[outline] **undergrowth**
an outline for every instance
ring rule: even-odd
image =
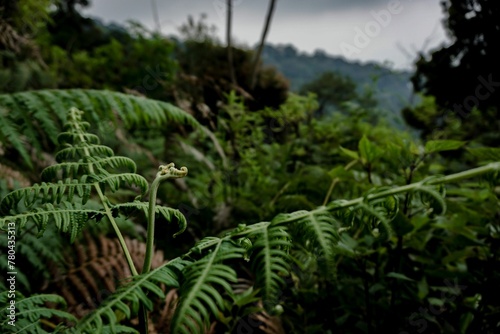
[[[136,163],[127,157],[115,156],[111,148],[101,144],[97,136],[88,132],[90,124],[84,121],[82,111],[72,108],[67,114],[64,131],[57,136],[58,150],[55,156],[57,162],[43,170],[41,183],[15,190],[6,195],[0,203],[0,227],[8,236],[7,247],[28,228],[36,227],[41,243],[52,226],[73,243],[82,231],[93,225],[109,224],[114,232],[131,275],[120,284],[99,306],[80,318],[54,307],[66,304],[62,297],[54,294],[12,295],[7,291],[0,295],[1,332],[12,331],[14,318],[16,326],[29,326],[31,332],[94,333],[148,332],[148,314],[175,289],[178,298],[172,311],[170,327],[173,333],[196,333],[208,331],[215,321],[233,329],[239,318],[231,314],[235,300],[243,315],[258,312],[270,315],[279,315],[283,310],[281,295],[297,274],[296,266],[307,268],[306,262],[316,261],[319,278],[328,286],[344,275],[336,269],[340,257],[358,258],[347,233],[363,223],[375,239],[388,243],[397,243],[400,235],[399,228],[401,201],[406,201],[408,195],[420,200],[425,211],[430,208],[438,215],[446,210],[444,185],[487,174],[496,173],[500,170],[500,162],[493,162],[477,168],[446,176],[435,176],[401,186],[374,188],[361,197],[349,200],[329,200],[328,195],[323,205],[313,209],[279,214],[271,220],[247,225],[243,224],[218,236],[208,236],[198,242],[185,254],[153,268],[155,217],[180,225],[174,237],[186,230],[187,222],[181,211],[156,204],[156,193],[161,182],[168,179],[186,177],[186,167],[176,169],[173,163],[160,166],[156,177],[150,184],[143,176],[136,174]],[[137,219],[147,222],[146,241],[141,265],[132,259],[131,247],[122,234],[120,221],[129,221]],[[364,137],[359,144],[359,153],[343,150],[366,166],[380,153]],[[250,271],[254,284],[243,291],[236,288],[244,270]],[[137,196],[132,200],[119,202],[113,195],[123,189],[133,190]],[[435,142],[426,147],[429,152],[449,143]],[[17,308],[13,318],[8,307],[13,300]],[[15,259],[11,256],[4,265],[16,267]],[[18,272],[17,276],[27,282],[28,273]],[[11,138],[11,143],[25,157],[16,141]],[[39,257],[29,257],[39,267]],[[53,257],[52,262],[63,261]]]

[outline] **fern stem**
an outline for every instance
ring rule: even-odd
[[[107,200],[102,191],[98,183],[95,183],[94,185],[100,198],[104,208],[107,216],[116,234],[126,259],[128,265],[130,269],[133,276],[137,276],[138,272],[134,264],[129,250],[126,244],[122,234],[116,222],[108,205],[107,204]]]
[[[340,181],[342,181],[338,178],[336,178],[332,180],[332,182],[323,202],[323,206],[325,206],[328,202],[331,195],[336,184]],[[357,159],[352,161],[347,165],[344,168],[345,171],[349,171],[348,170],[359,162]]]
[[[323,206],[311,211],[299,211],[288,217],[288,219],[280,219],[280,224],[284,224],[294,222],[303,219],[312,214],[312,215],[335,211],[361,204],[367,200],[374,200],[415,190],[421,187],[456,182],[464,179],[471,178],[482,175],[489,172],[500,171],[500,162],[494,162],[484,166],[457,173],[428,180],[424,180],[406,185],[367,195],[367,196],[341,202],[336,202],[332,203],[328,206]],[[232,237],[247,235],[258,230],[267,228],[270,222],[263,222],[246,227],[243,231],[237,231],[233,234],[228,235]],[[204,248],[212,247],[210,245],[206,244]]]
[[[125,256],[128,265],[130,269],[133,276],[137,276],[138,274],[125,241],[121,232],[116,222],[108,205],[107,199],[100,187],[99,181],[92,184],[96,190],[98,195],[105,210],[107,216],[116,234]],[[73,125],[78,134],[82,143],[86,143],[87,141],[84,135],[85,130],[79,122],[74,122]],[[75,108],[71,108],[70,113],[71,117],[77,118],[82,112]],[[90,175],[95,173],[93,164],[89,162],[88,166]],[[90,157],[92,156],[87,146],[83,148],[85,156]]]
[[[152,256],[154,249],[154,241],[155,219],[155,208],[156,204],[157,192],[161,179],[158,175],[151,185],[149,199],[148,215],[147,219],[148,223],[147,229],[146,250],[145,258],[142,270],[142,274],[149,272],[152,262]]]
[[[469,178],[475,177],[489,172],[500,171],[500,162],[494,162],[481,167],[476,168],[461,172],[445,176],[434,178],[430,180],[424,180],[403,186],[397,187],[351,200],[345,201],[340,203],[336,203],[332,206],[319,208],[313,211],[321,212],[328,211],[334,211],[359,204],[366,200],[372,200],[386,197],[415,190],[422,187],[432,185],[436,185],[454,182]]]
[[[161,165],[155,178],[151,185],[150,189],[148,213],[147,221],[148,221],[147,231],[146,250],[145,258],[142,271],[142,274],[149,272],[151,267],[154,249],[155,216],[157,192],[160,183],[165,180],[171,178],[178,178],[186,176],[188,172],[187,167],[181,167],[181,169],[176,169],[174,163],[171,163],[167,165]]]

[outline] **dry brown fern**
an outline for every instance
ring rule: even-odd
[[[66,299],[69,312],[80,318],[97,307],[105,298],[116,290],[122,280],[132,276],[120,246],[118,239],[108,238],[102,235],[94,236],[89,233],[84,233],[82,238],[72,246],[72,251],[68,251],[65,261],[64,270],[54,266],[51,270],[52,281],[46,285],[45,291],[58,293]],[[145,243],[125,237],[125,241],[136,268],[141,268],[146,251]],[[162,251],[156,251],[153,258],[152,267],[156,268],[165,262]]]
[[[276,316],[270,316],[267,312],[263,311],[251,315],[252,319],[253,318],[261,324],[258,328],[264,333],[269,334],[285,334],[285,332],[280,318]],[[263,307],[262,303],[260,302],[260,307]]]
[[[258,324],[258,331],[255,327],[255,333],[276,334],[285,334],[285,332],[280,318],[276,316],[272,316],[265,312],[262,300],[259,300],[255,306],[263,311],[256,312],[249,315],[252,324]],[[232,284],[234,294],[242,294],[244,293],[254,286],[254,281],[250,279],[244,278],[238,278],[236,283]]]
[[[151,320],[149,323],[149,333],[154,334],[171,334],[171,324],[172,320],[178,301],[178,296],[177,289],[171,289],[166,295],[165,299],[150,315]],[[202,333],[205,334],[214,334],[216,333],[215,329],[217,322],[212,322],[210,327]]]

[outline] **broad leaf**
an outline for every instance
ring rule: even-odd
[[[465,145],[465,142],[461,141],[451,140],[431,140],[426,143],[425,148],[425,153],[429,154],[444,151],[456,150]]]

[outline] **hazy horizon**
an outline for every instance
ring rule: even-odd
[[[271,44],[292,44],[301,52],[312,54],[317,50],[321,50],[332,56],[341,56],[351,61],[389,63],[397,69],[411,69],[418,51],[426,52],[441,45],[447,41],[442,22],[444,16],[439,2],[432,0],[413,1],[409,0],[365,0],[337,1],[319,0],[307,2],[296,0],[278,0],[276,6],[270,30],[266,41]],[[84,14],[99,17],[107,23],[115,22],[123,25],[128,20],[138,21],[150,29],[156,29],[152,7],[156,4],[161,31],[165,35],[178,35],[178,28],[187,21],[188,14],[197,20],[201,14],[207,14],[207,23],[217,26],[217,36],[224,42],[226,20],[225,13],[226,0],[205,0],[171,1],[154,0],[148,1],[126,0],[93,0],[90,7],[84,10]],[[253,47],[259,41],[269,3],[265,1],[233,0],[233,40],[238,45]]]

